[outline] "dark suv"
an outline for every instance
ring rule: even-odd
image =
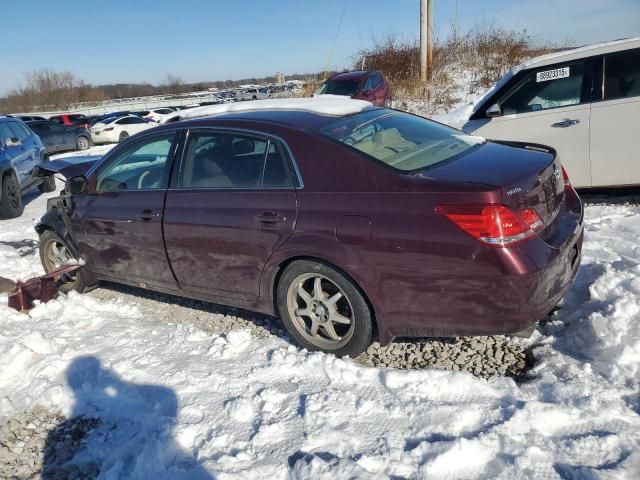
[[[65,125],[52,121],[43,120],[45,121],[38,121],[26,122],[30,129],[40,137],[46,148],[48,153],[52,154],[56,152],[72,150],[86,150],[92,146],[90,131],[82,127],[71,125]]]
[[[39,137],[32,132],[25,124],[16,118],[6,117],[0,117],[0,177],[1,181],[0,196],[0,219],[13,218],[21,215],[23,209],[22,192],[37,184],[41,192],[49,192],[55,190],[55,180],[52,176],[44,180],[32,178],[32,171],[36,165],[48,160],[46,150]]]
[[[326,80],[318,90],[315,95],[329,94],[347,96],[354,99],[359,99],[368,101],[377,106],[391,106],[392,99],[390,86],[380,71],[350,71],[336,74]]]

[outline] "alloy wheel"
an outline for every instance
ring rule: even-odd
[[[89,144],[88,140],[84,137],[79,137],[77,141],[77,146],[79,150],[86,150],[89,148]]]
[[[352,336],[355,328],[355,320],[351,302],[343,290],[334,282],[325,276],[317,273],[307,273],[298,276],[290,285],[287,294],[287,304],[290,316],[297,331],[307,340],[319,348],[334,350],[339,348],[348,343]]]
[[[45,271],[49,273],[68,264],[73,258],[73,256],[66,246],[61,242],[54,239],[49,239],[44,247],[44,255]],[[76,276],[75,274],[63,274],[60,279],[62,283],[73,282]]]

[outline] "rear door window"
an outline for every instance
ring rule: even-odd
[[[225,132],[197,132],[190,134],[179,176],[179,188],[226,188],[249,189],[291,187],[291,182],[282,149],[273,141],[264,137],[257,137]]]
[[[499,103],[504,115],[531,112],[580,104],[583,89],[584,65],[583,61],[553,66],[547,66],[528,72]]]
[[[610,100],[614,99],[636,97],[640,96],[640,49],[636,49],[629,51],[606,55],[604,61],[605,75],[604,96],[604,100]]]

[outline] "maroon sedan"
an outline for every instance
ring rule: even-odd
[[[310,108],[297,110],[256,109],[167,124],[130,138],[97,162],[67,163],[63,159],[46,165],[48,171],[58,170],[68,178],[66,188],[38,225],[42,263],[48,272],[72,258],[81,258],[87,263],[75,278],[66,278],[64,288],[83,290],[103,279],[279,316],[293,339],[306,348],[354,356],[366,349],[376,334],[383,344],[395,337],[509,334],[525,330],[551,311],[573,282],[580,261],[583,232],[582,206],[552,149],[538,145],[490,142],[417,116],[372,106],[351,114],[331,115]]]
[[[381,72],[377,71],[350,71],[336,74],[327,79],[318,90],[315,96],[327,94],[345,96],[355,99],[359,99],[368,101],[374,105],[383,107],[391,105],[392,98],[390,85]]]

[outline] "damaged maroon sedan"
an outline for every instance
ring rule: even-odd
[[[80,163],[50,162],[39,171],[42,176],[57,170],[68,178],[63,195],[50,201],[50,208],[37,227],[42,261],[47,273],[75,258],[85,264],[75,276],[65,278],[64,289],[84,290],[106,280],[257,311],[279,316],[293,339],[309,349],[354,356],[366,349],[376,335],[384,344],[396,337],[512,334],[525,331],[550,312],[572,284],[580,262],[583,233],[582,205],[553,150],[539,145],[491,142],[413,115],[347,100],[339,114],[317,108],[318,102],[311,100],[291,108],[243,104],[243,109],[164,125],[130,138],[99,160]]]

